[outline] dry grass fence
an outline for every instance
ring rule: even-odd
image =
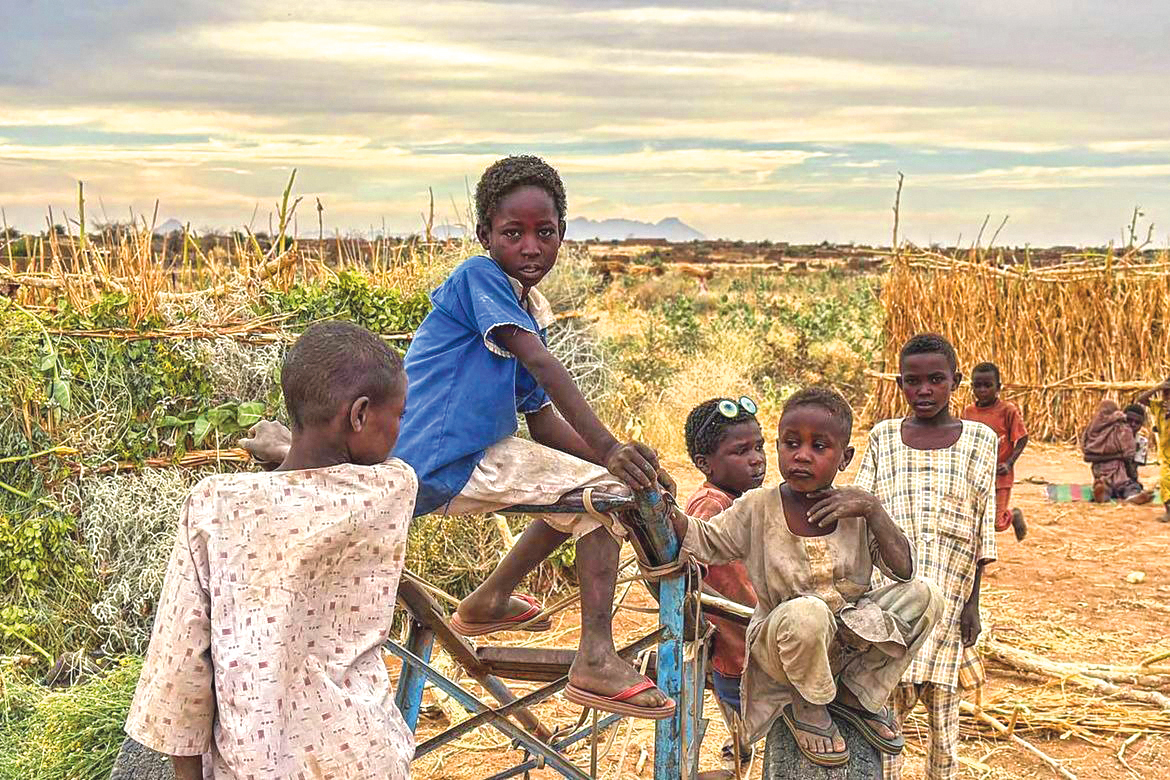
[[[882,358],[866,413],[873,420],[905,414],[905,407],[895,383],[898,350],[911,335],[926,331],[939,332],[954,344],[964,372],[983,360],[995,362],[1002,371],[1005,397],[1020,406],[1033,438],[1068,441],[1078,435],[1103,397],[1126,400],[1170,374],[1170,259],[1165,252],[1152,259],[1139,254],[1116,257],[1110,253],[1038,269],[1023,265],[1000,267],[993,261],[968,260],[929,252],[906,252],[894,257],[881,294],[884,313]],[[956,406],[967,405],[972,399],[966,383],[957,395]]]

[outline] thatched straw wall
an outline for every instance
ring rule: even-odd
[[[1003,372],[1004,396],[1020,406],[1033,438],[1070,441],[1084,427],[1101,398],[1108,396],[1124,401],[1170,374],[1170,264],[1164,254],[1155,262],[1123,262],[1110,257],[1040,269],[1021,267],[1002,268],[930,254],[897,257],[882,288],[884,352],[866,414],[873,420],[905,414],[905,407],[894,381],[899,347],[913,334],[925,331],[939,332],[954,344],[964,373],[985,359],[995,362]],[[954,401],[957,409],[972,401],[966,381]]]

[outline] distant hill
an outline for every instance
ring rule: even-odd
[[[153,234],[163,236],[168,235],[174,232],[182,232],[184,228],[183,223],[172,217],[154,228]]]
[[[644,238],[663,239],[673,242],[686,242],[706,239],[703,234],[674,217],[665,218],[656,223],[652,223],[625,219],[608,219],[597,221],[581,217],[568,220],[566,238],[573,240],[587,240],[594,239],[606,241],[633,238]]]

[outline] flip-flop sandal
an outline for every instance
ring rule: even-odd
[[[520,625],[540,614],[542,607],[536,599],[528,595],[512,594],[512,597],[525,601],[530,605],[528,609],[522,613],[506,618],[489,622],[482,622],[464,621],[456,614],[451,617],[449,624],[454,631],[465,637],[475,637],[508,630],[517,630],[533,632],[541,632],[548,631],[551,627],[551,618],[546,618],[525,626]]]
[[[806,749],[801,743],[798,732],[803,732],[832,740],[835,736],[842,736],[833,723],[827,728],[797,721],[794,714],[792,704],[787,704],[782,711],[782,716],[786,724],[792,732],[796,745],[809,761],[820,766],[829,767],[835,767],[847,764],[850,759],[850,752],[847,745],[844,752],[820,753]]]
[[[626,716],[655,720],[667,718],[675,713],[676,705],[673,699],[667,698],[667,703],[657,707],[648,707],[632,704],[628,700],[642,692],[656,688],[655,682],[644,676],[642,681],[633,685],[621,692],[612,696],[605,696],[584,690],[571,684],[566,685],[563,696],[569,701],[582,706]]]
[[[854,708],[837,702],[833,702],[828,705],[830,712],[854,726],[867,741],[881,752],[891,755],[898,755],[904,748],[905,740],[900,731],[890,707],[884,707],[880,713],[872,713]],[[897,734],[895,738],[889,739],[882,736],[871,726],[870,721],[876,721],[881,723]]]

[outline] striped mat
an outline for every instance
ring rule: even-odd
[[[1047,484],[1045,487],[1048,500],[1055,503],[1078,502],[1092,502],[1092,484],[1080,484],[1064,483],[1062,484]],[[1156,490],[1152,503],[1163,503],[1159,494]]]

